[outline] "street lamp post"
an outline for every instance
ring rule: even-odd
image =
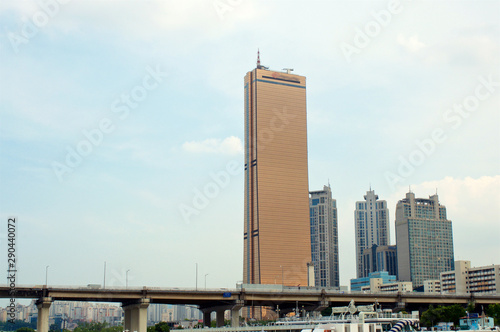
[[[197,291],[198,276],[198,263],[196,263],[196,281],[195,288]]]
[[[126,272],[126,290],[128,287],[128,273],[130,270],[129,268]]]
[[[47,264],[46,269],[46,274],[45,285],[47,288],[48,282],[47,284],[48,276],[48,270],[49,266]]]
[[[206,273],[208,274],[205,274],[205,291],[207,287],[206,284],[206,280],[207,278],[206,277],[210,274]]]
[[[106,260],[104,263],[104,272],[103,289],[105,289],[106,285]]]

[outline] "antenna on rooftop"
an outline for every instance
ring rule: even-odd
[[[281,70],[285,70],[287,74],[291,74],[291,72],[295,69],[289,68],[284,68]]]
[[[260,50],[258,49],[257,64],[257,68],[261,69],[260,68],[260,65],[261,67],[260,62]]]

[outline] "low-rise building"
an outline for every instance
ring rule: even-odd
[[[359,278],[351,279],[351,291],[362,291],[362,288],[367,286],[370,287],[373,282],[374,287],[377,284],[384,284],[391,283],[396,281],[396,275],[391,275],[386,271],[379,271],[370,273],[369,273],[368,277]]]
[[[449,293],[463,294],[480,293],[487,293],[500,294],[500,264],[477,267],[471,267],[470,261],[455,261],[454,266],[455,266],[454,270],[440,273],[440,277],[439,282],[440,292],[444,294]],[[436,280],[427,280],[427,290],[424,283],[424,291],[427,291],[431,292],[432,288],[431,284],[434,284],[434,292],[436,292]]]
[[[413,286],[412,282],[397,282],[382,284],[379,279],[372,279],[369,286],[364,286],[360,289],[364,292],[377,293],[400,292],[413,292]]]
[[[435,279],[431,280],[425,280],[424,283],[424,292],[427,293],[441,293],[441,284],[439,279]]]

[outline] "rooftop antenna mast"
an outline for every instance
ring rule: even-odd
[[[260,50],[258,49],[257,63],[257,67],[259,70],[261,66],[260,63]]]

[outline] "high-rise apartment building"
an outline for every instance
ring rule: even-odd
[[[396,208],[396,233],[398,268],[398,277],[400,281],[412,281],[415,288],[423,286],[425,280],[439,278],[441,272],[453,270],[454,266],[454,257],[452,231],[452,222],[447,219],[445,206],[439,204],[438,195],[431,195],[429,199],[415,198],[415,193],[409,192],[406,197],[398,202]]]
[[[332,194],[330,186],[324,186],[323,190],[319,191],[311,191],[309,199],[310,217],[311,248],[312,260],[314,266],[315,286],[326,287],[339,287],[339,266],[338,243],[338,228],[336,200],[332,198]]]
[[[368,277],[369,273],[374,272],[364,268],[363,263],[363,253],[364,249],[370,248],[374,245],[380,246],[384,246],[388,245],[390,235],[389,224],[389,215],[387,207],[387,202],[380,199],[371,188],[364,196],[364,201],[360,201],[356,202],[355,219],[356,258],[357,270],[357,278],[361,278]]]
[[[286,72],[271,71],[261,65],[258,60],[257,68],[247,73],[244,80],[245,117],[244,238],[244,283],[259,284],[273,284],[277,282],[286,285],[307,285],[307,265],[311,260],[309,219],[306,108],[306,77],[290,74],[291,69]]]

